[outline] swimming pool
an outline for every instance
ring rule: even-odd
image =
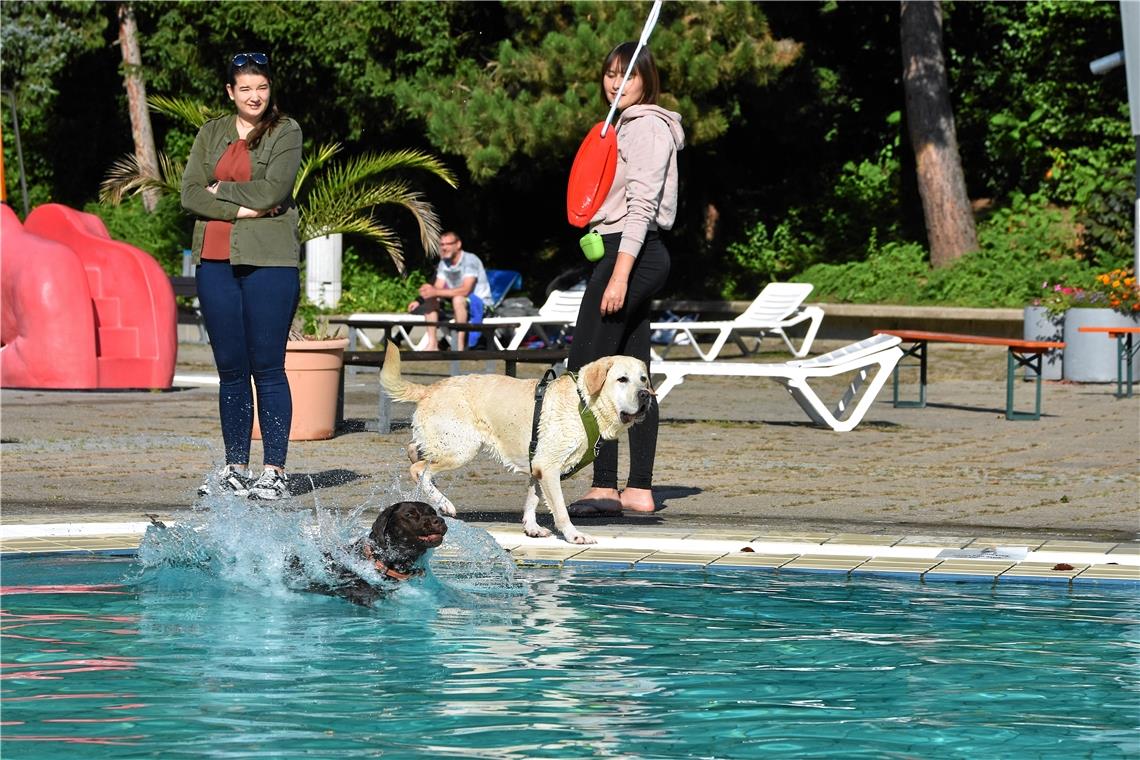
[[[503,572],[435,559],[430,576],[410,583],[372,609],[247,578],[245,583],[203,569],[164,566],[147,569],[131,558],[27,558],[3,562],[3,757],[476,757],[480,758],[671,757],[1098,757],[1138,755],[1140,601],[1133,587],[937,583],[727,571],[531,567]]]

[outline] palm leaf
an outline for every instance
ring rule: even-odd
[[[159,157],[159,168],[156,174],[143,168],[134,154],[126,154],[113,164],[100,186],[99,199],[102,204],[117,205],[126,198],[147,190],[157,190],[163,193],[179,194],[184,166],[162,153]]]
[[[435,255],[441,228],[439,219],[433,207],[420,192],[412,190],[406,182],[397,180],[376,184],[349,186],[342,185],[336,177],[321,177],[310,193],[301,209],[302,238],[331,234],[339,228],[346,219],[358,218],[362,212],[383,205],[400,205],[410,211],[418,226],[421,244],[428,258]]]
[[[154,111],[186,122],[195,128],[199,128],[210,119],[225,115],[225,111],[211,108],[199,102],[184,98],[171,98],[159,95],[152,95],[147,98],[148,106]]]
[[[352,231],[345,228],[361,218],[363,213],[383,205],[400,205],[410,211],[418,226],[421,244],[427,257],[436,256],[441,224],[433,207],[421,193],[414,191],[404,180],[373,181],[377,176],[390,171],[412,169],[428,171],[453,187],[458,186],[455,177],[443,163],[431,155],[413,149],[375,154],[365,154],[328,167],[313,183],[301,205],[302,239],[340,232]],[[370,236],[387,250],[399,270],[403,271],[402,248],[391,247],[380,236]],[[325,146],[331,149],[317,164],[322,164],[335,153],[339,146]]]
[[[340,217],[332,224],[326,224],[321,232],[314,234],[307,232],[303,218],[301,223],[303,240],[308,240],[321,235],[334,234],[359,234],[377,243],[390,257],[400,275],[405,275],[405,262],[403,254],[402,242],[392,229],[379,223],[368,215],[357,214]]]
[[[356,184],[365,182],[381,174],[399,170],[419,170],[426,171],[441,179],[453,188],[457,186],[457,182],[452,172],[438,158],[416,150],[402,150],[377,154],[368,153],[350,159],[329,169],[324,177],[330,186],[337,189],[346,189]]]
[[[319,169],[341,150],[340,143],[322,144],[316,152],[305,157],[296,178],[293,191],[294,198],[299,198],[302,188],[310,176]]]

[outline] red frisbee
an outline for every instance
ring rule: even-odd
[[[602,130],[607,122],[599,122],[588,133],[579,148],[570,172],[567,190],[567,217],[572,226],[585,227],[602,204],[612,185],[616,171],[617,153],[616,130],[611,123],[603,137]]]

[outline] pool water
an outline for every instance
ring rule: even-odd
[[[273,584],[240,583],[208,566],[180,567],[125,558],[24,558],[3,562],[2,753],[4,758],[421,757],[510,758],[1005,757],[1138,757],[1140,605],[1135,588],[960,584],[741,571],[631,570],[577,566],[491,570],[486,578],[437,556],[427,576],[409,582],[371,609]]]

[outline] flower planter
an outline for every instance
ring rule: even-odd
[[[1063,341],[1064,314],[1051,316],[1046,308],[1041,306],[1028,306],[1024,308],[1023,329],[1023,339],[1035,341]],[[1063,356],[1061,350],[1052,350],[1042,355],[1042,378],[1046,380],[1062,380]],[[1037,373],[1030,367],[1026,367],[1024,376],[1026,380],[1036,379]]]
[[[336,308],[342,293],[342,260],[343,234],[336,234],[314,238],[305,243],[306,263],[306,296],[311,302],[323,307]]]
[[[331,439],[335,432],[337,406],[344,349],[349,345],[346,338],[328,340],[288,341],[286,349],[285,368],[292,398],[292,418],[289,441]],[[255,402],[253,438],[261,439]]]
[[[1064,339],[1066,346],[1063,352],[1063,379],[1078,382],[1102,383],[1115,382],[1117,377],[1117,356],[1116,341],[1101,333],[1081,333],[1078,328],[1085,326],[1135,327],[1140,325],[1140,320],[1106,308],[1074,308],[1066,311],[1064,319]],[[1140,375],[1140,356],[1133,358],[1133,375]]]

